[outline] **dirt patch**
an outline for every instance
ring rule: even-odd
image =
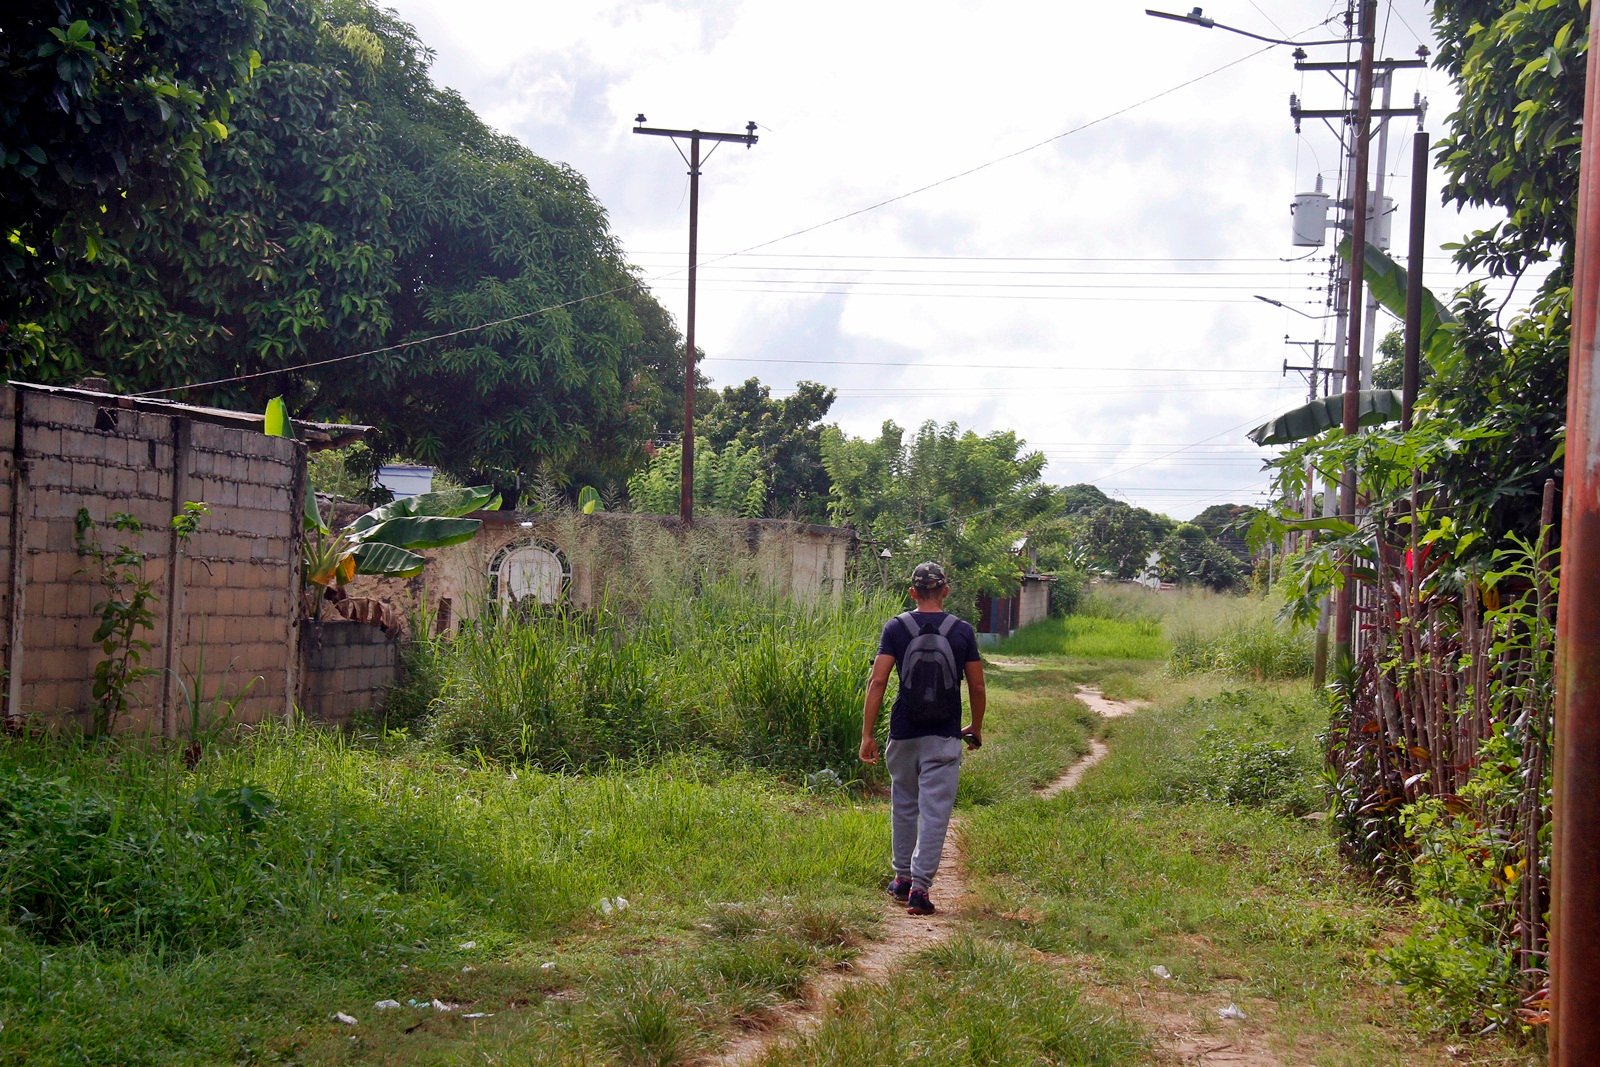
[[[1203,1006],[1199,998],[1153,986],[1135,991],[1132,997],[1121,997],[1118,1007],[1142,1024],[1156,1031],[1160,1037],[1155,1062],[1182,1067],[1284,1067],[1284,1062],[1268,1045],[1266,1033],[1272,1005],[1255,1001],[1236,1006],[1224,997],[1207,998]],[[1242,1007],[1245,1018],[1224,1018],[1218,1013],[1222,1007]]]
[[[1089,752],[1070,767],[1059,777],[1036,791],[1041,798],[1049,798],[1075,787],[1090,768],[1105,758],[1109,751],[1108,745],[1094,738]],[[1146,705],[1142,702],[1129,702],[1117,701],[1106,698],[1100,690],[1089,687],[1079,687],[1076,697],[1102,718],[1114,718],[1130,714]]]
[[[1094,712],[1106,718],[1115,718],[1130,714],[1147,706],[1146,701],[1119,701],[1108,698],[1096,687],[1080,686],[1076,693],[1077,698],[1089,707]]]

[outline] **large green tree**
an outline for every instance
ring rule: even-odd
[[[980,435],[951,424],[924,423],[908,442],[902,428],[887,421],[876,439],[851,438],[833,427],[823,437],[823,459],[832,482],[831,508],[836,521],[856,527],[875,552],[890,551],[894,578],[905,578],[913,558],[934,558],[952,568],[964,595],[1013,593],[1024,568],[1015,548],[1020,538],[1053,515],[1060,505],[1055,490],[1040,481],[1046,458],[1041,452],[1025,450],[1024,442],[1010,430]]]
[[[486,128],[455,93],[435,87],[428,76],[429,54],[408,25],[366,0],[292,0],[272,6],[259,41],[260,66],[233,98],[230,136],[199,153],[207,187],[144,209],[136,239],[91,261],[59,261],[47,297],[31,301],[20,314],[39,329],[40,345],[12,368],[29,377],[58,382],[98,370],[120,388],[141,390],[234,379],[176,394],[187,399],[252,407],[281,392],[304,414],[357,419],[380,427],[379,445],[474,480],[488,474],[509,491],[527,474],[622,478],[640,461],[660,406],[654,375],[673,363],[676,331],[636,284],[581,176]],[[251,377],[282,368],[301,368],[290,374]]]
[[[762,512],[766,516],[821,522],[827,521],[830,484],[822,455],[823,420],[836,397],[836,391],[814,382],[800,382],[789,398],[772,398],[770,388],[752,377],[740,385],[725,387],[696,426],[718,450],[737,444],[757,451],[763,464],[767,495]]]
[[[20,331],[19,306],[35,297],[58,263],[93,259],[138,229],[150,214],[206,192],[204,151],[228,135],[229,108],[256,61],[265,0],[12,0],[0,8],[0,237],[0,317],[6,350],[31,348],[34,331]]]
[[[1504,209],[1506,220],[1471,236],[1456,253],[1463,264],[1484,266],[1497,275],[1518,275],[1529,265],[1558,255],[1568,267],[1576,220],[1576,196],[1589,19],[1585,0],[1434,0],[1432,18],[1439,46],[1435,64],[1450,75],[1460,97],[1457,109],[1447,118],[1448,133],[1438,146],[1438,159],[1448,178],[1442,193],[1447,202]],[[1561,269],[1548,284],[1559,287],[1571,276]]]

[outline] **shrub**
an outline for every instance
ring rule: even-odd
[[[1180,759],[1168,772],[1168,790],[1176,798],[1264,808],[1290,815],[1302,815],[1323,805],[1318,776],[1320,753],[1272,695],[1258,691],[1230,691],[1205,700],[1189,700],[1184,713],[1209,720],[1195,742],[1192,753]]]
[[[1478,767],[1456,797],[1423,796],[1401,812],[1406,835],[1415,850],[1410,873],[1421,922],[1381,959],[1419,1006],[1423,1023],[1431,1029],[1461,1030],[1513,1026],[1523,996],[1517,962],[1517,899],[1527,860],[1516,859],[1517,848],[1499,828],[1498,813],[1516,806],[1520,784],[1521,745],[1496,723],[1493,736],[1480,747]]]
[[[1049,584],[1048,615],[1059,619],[1068,616],[1078,610],[1084,601],[1089,587],[1087,575],[1082,571],[1071,568],[1061,568],[1054,572],[1054,581]]]

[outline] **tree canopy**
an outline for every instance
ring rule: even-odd
[[[91,260],[126,237],[150,214],[207,191],[203,153],[229,134],[228,119],[235,93],[260,59],[255,50],[266,8],[263,0],[190,0],[184,3],[140,3],[136,0],[15,0],[0,10],[0,219],[5,242],[0,248],[0,323],[16,327],[18,306],[40,294],[53,266],[64,260]],[[20,341],[7,335],[7,348]]]
[[[837,391],[814,382],[799,382],[793,395],[778,400],[771,396],[770,388],[752,377],[740,385],[725,387],[696,426],[718,450],[734,445],[755,450],[761,460],[765,482],[765,497],[759,515],[823,523],[827,519],[830,484],[822,453],[823,419],[832,406]]]
[[[240,28],[219,17],[206,21],[199,0],[170,6],[197,14],[187,29],[198,50],[222,50],[253,27],[259,64],[230,90],[228,136],[185,140],[197,181],[176,185],[130,158],[138,188],[165,183],[166,196],[125,198],[136,217],[125,240],[101,247],[98,255],[39,254],[47,285],[26,296],[13,315],[29,342],[7,346],[14,375],[65,382],[94,370],[122,389],[138,391],[232,379],[176,394],[183,399],[250,407],[279,392],[307,416],[352,418],[381,428],[380,446],[469,478],[501,471],[503,484],[528,473],[582,469],[620,481],[638,462],[665,405],[655,376],[669,373],[680,345],[670,320],[640,291],[582,177],[486,127],[456,94],[430,82],[428,52],[408,25],[368,0],[289,0],[260,15],[258,2],[231,5],[257,12]],[[61,229],[94,206],[69,203]],[[251,378],[286,367],[294,373]]]
[[[902,563],[912,557],[938,559],[954,570],[964,594],[1013,592],[1023,570],[1014,548],[1018,540],[1057,510],[1056,490],[1040,481],[1046,458],[1042,453],[1025,451],[1023,441],[1010,431],[980,435],[951,424],[924,423],[908,442],[901,428],[889,420],[875,440],[853,438],[832,427],[823,436],[823,460],[832,482],[830,510],[836,521],[854,526],[877,552],[885,551]],[[910,565],[896,566],[908,574]]]

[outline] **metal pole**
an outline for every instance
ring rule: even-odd
[[[1331,395],[1331,384],[1337,376],[1341,393],[1348,388],[1346,370],[1347,333],[1350,319],[1349,290],[1349,264],[1337,255],[1332,256],[1335,334],[1332,345],[1332,365],[1326,380],[1325,395]],[[1332,599],[1325,593],[1319,600],[1314,643],[1313,687],[1319,691],[1326,685],[1330,638]],[[1353,139],[1348,142],[1344,166],[1343,189],[1346,199],[1351,196],[1354,183],[1356,148]],[[1329,518],[1336,513],[1338,495],[1334,481],[1329,477],[1323,483],[1322,517]],[[1351,208],[1346,215],[1353,227],[1356,212]]]
[[[1379,112],[1386,115],[1378,121],[1376,173],[1368,197],[1370,226],[1381,234],[1385,192],[1389,119],[1387,115],[1391,101],[1392,71],[1385,70],[1380,73],[1375,69],[1374,74],[1375,88],[1380,77],[1382,84],[1382,99]],[[1377,318],[1380,308],[1378,300],[1369,291],[1367,295],[1360,373],[1360,389],[1367,390],[1373,388],[1373,376],[1375,360]]]
[[[1576,238],[1563,504],[1561,583],[1557,623],[1551,907],[1551,1067],[1580,1067],[1600,1063],[1600,985],[1592,971],[1600,955],[1600,597],[1593,594],[1600,580],[1600,404],[1600,350],[1596,344],[1596,322],[1600,312],[1600,159],[1596,158],[1595,122],[1600,122],[1600,49],[1589,50]],[[1590,36],[1600,32],[1600,7],[1591,6]]]
[[[1401,429],[1408,430],[1412,427],[1413,411],[1420,383],[1420,337],[1422,310],[1424,241],[1426,209],[1426,196],[1429,142],[1427,134],[1419,128],[1414,135],[1413,146],[1411,202],[1410,208],[1404,343]]]
[[[693,516],[695,367],[695,334],[697,279],[698,194],[700,171],[700,131],[693,131],[690,138],[690,168],[688,286],[685,344],[684,420],[681,456],[680,500],[680,519],[685,526],[691,525]]]
[[[1361,360],[1361,337],[1368,180],[1368,139],[1372,106],[1375,12],[1373,0],[1360,0],[1360,32],[1361,50],[1357,86],[1356,119],[1352,134],[1354,149],[1349,300],[1350,322],[1344,380],[1343,433],[1352,437],[1358,429],[1358,407]],[[1335,659],[1343,665],[1353,659],[1354,605],[1357,592],[1354,557],[1347,555],[1336,603],[1333,640]],[[1356,517],[1356,486],[1354,466],[1350,464],[1342,473],[1340,491],[1340,517],[1353,523]]]

